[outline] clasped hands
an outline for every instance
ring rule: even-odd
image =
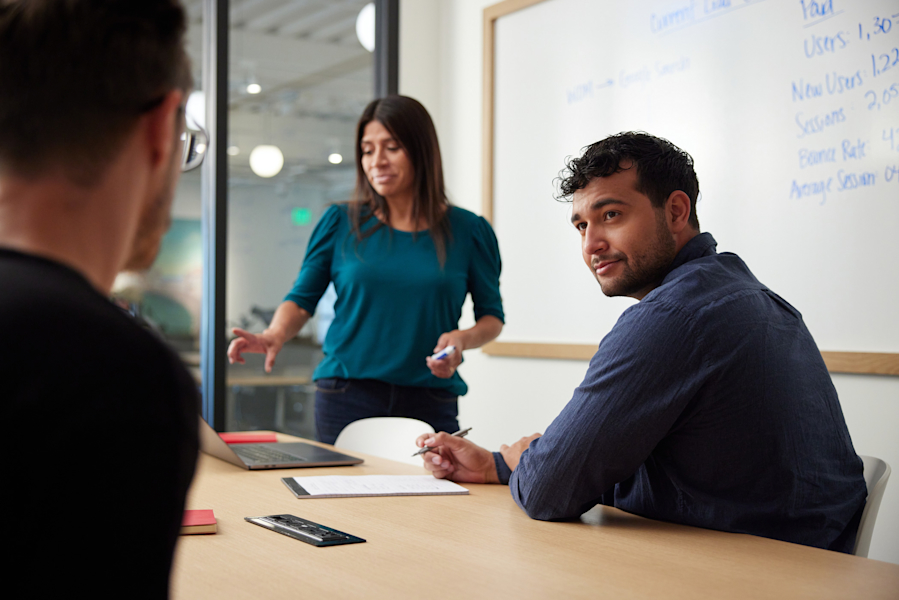
[[[445,432],[424,434],[416,438],[416,444],[419,448],[427,446],[435,450],[423,454],[424,467],[434,475],[434,477],[458,482],[479,483],[500,483],[492,453],[465,438],[455,437]],[[538,432],[530,436],[522,438],[510,446],[505,444],[500,447],[500,452],[508,467],[513,471],[518,465],[521,454],[527,449],[532,441],[541,436]]]

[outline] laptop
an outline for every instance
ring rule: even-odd
[[[299,442],[248,444],[227,444],[201,416],[199,420],[200,424],[200,450],[210,455],[243,468],[251,470],[308,467],[343,466],[361,464],[364,460],[310,444]]]

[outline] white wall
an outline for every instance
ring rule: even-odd
[[[420,99],[433,115],[440,140],[448,189],[453,203],[481,214],[482,31],[483,9],[496,0],[400,0],[400,92]],[[471,439],[491,449],[537,431],[542,431],[567,401],[586,369],[586,362],[492,357],[470,350],[460,371],[471,387],[469,394],[460,401],[460,422],[473,428]],[[858,453],[879,456],[899,470],[899,377],[834,375],[834,382],[840,395],[846,420]],[[868,557],[899,564],[899,473],[887,488]],[[473,322],[468,310],[467,324]]]
[[[400,13],[399,66],[399,81],[400,93],[415,98],[428,109],[438,128],[438,135],[441,139],[438,118],[441,112],[440,59],[440,51],[439,40],[441,3],[436,0],[401,0]]]

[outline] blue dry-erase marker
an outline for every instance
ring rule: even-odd
[[[455,350],[455,346],[450,345],[446,347],[442,350],[432,355],[431,359],[437,360],[441,360],[446,358],[454,354]]]

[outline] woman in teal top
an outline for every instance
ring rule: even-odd
[[[280,348],[306,323],[331,281],[336,291],[335,316],[323,344],[324,358],[313,375],[316,382],[316,427],[319,440],[332,444],[341,430],[352,421],[373,416],[405,416],[429,422],[438,432],[457,430],[457,397],[468,391],[457,371],[463,351],[493,340],[503,328],[503,309],[499,291],[500,257],[494,232],[484,218],[449,204],[444,191],[441,159],[434,126],[424,106],[409,97],[391,96],[372,102],[364,111],[357,128],[357,183],[355,200],[329,208],[314,229],[298,279],[264,332],[255,335],[237,328],[228,352],[231,362],[243,362],[241,352],[265,352],[265,369],[269,371]],[[470,292],[474,304],[476,324],[468,330],[457,329],[463,303]],[[443,359],[433,359],[430,355],[454,345],[456,351]]]

